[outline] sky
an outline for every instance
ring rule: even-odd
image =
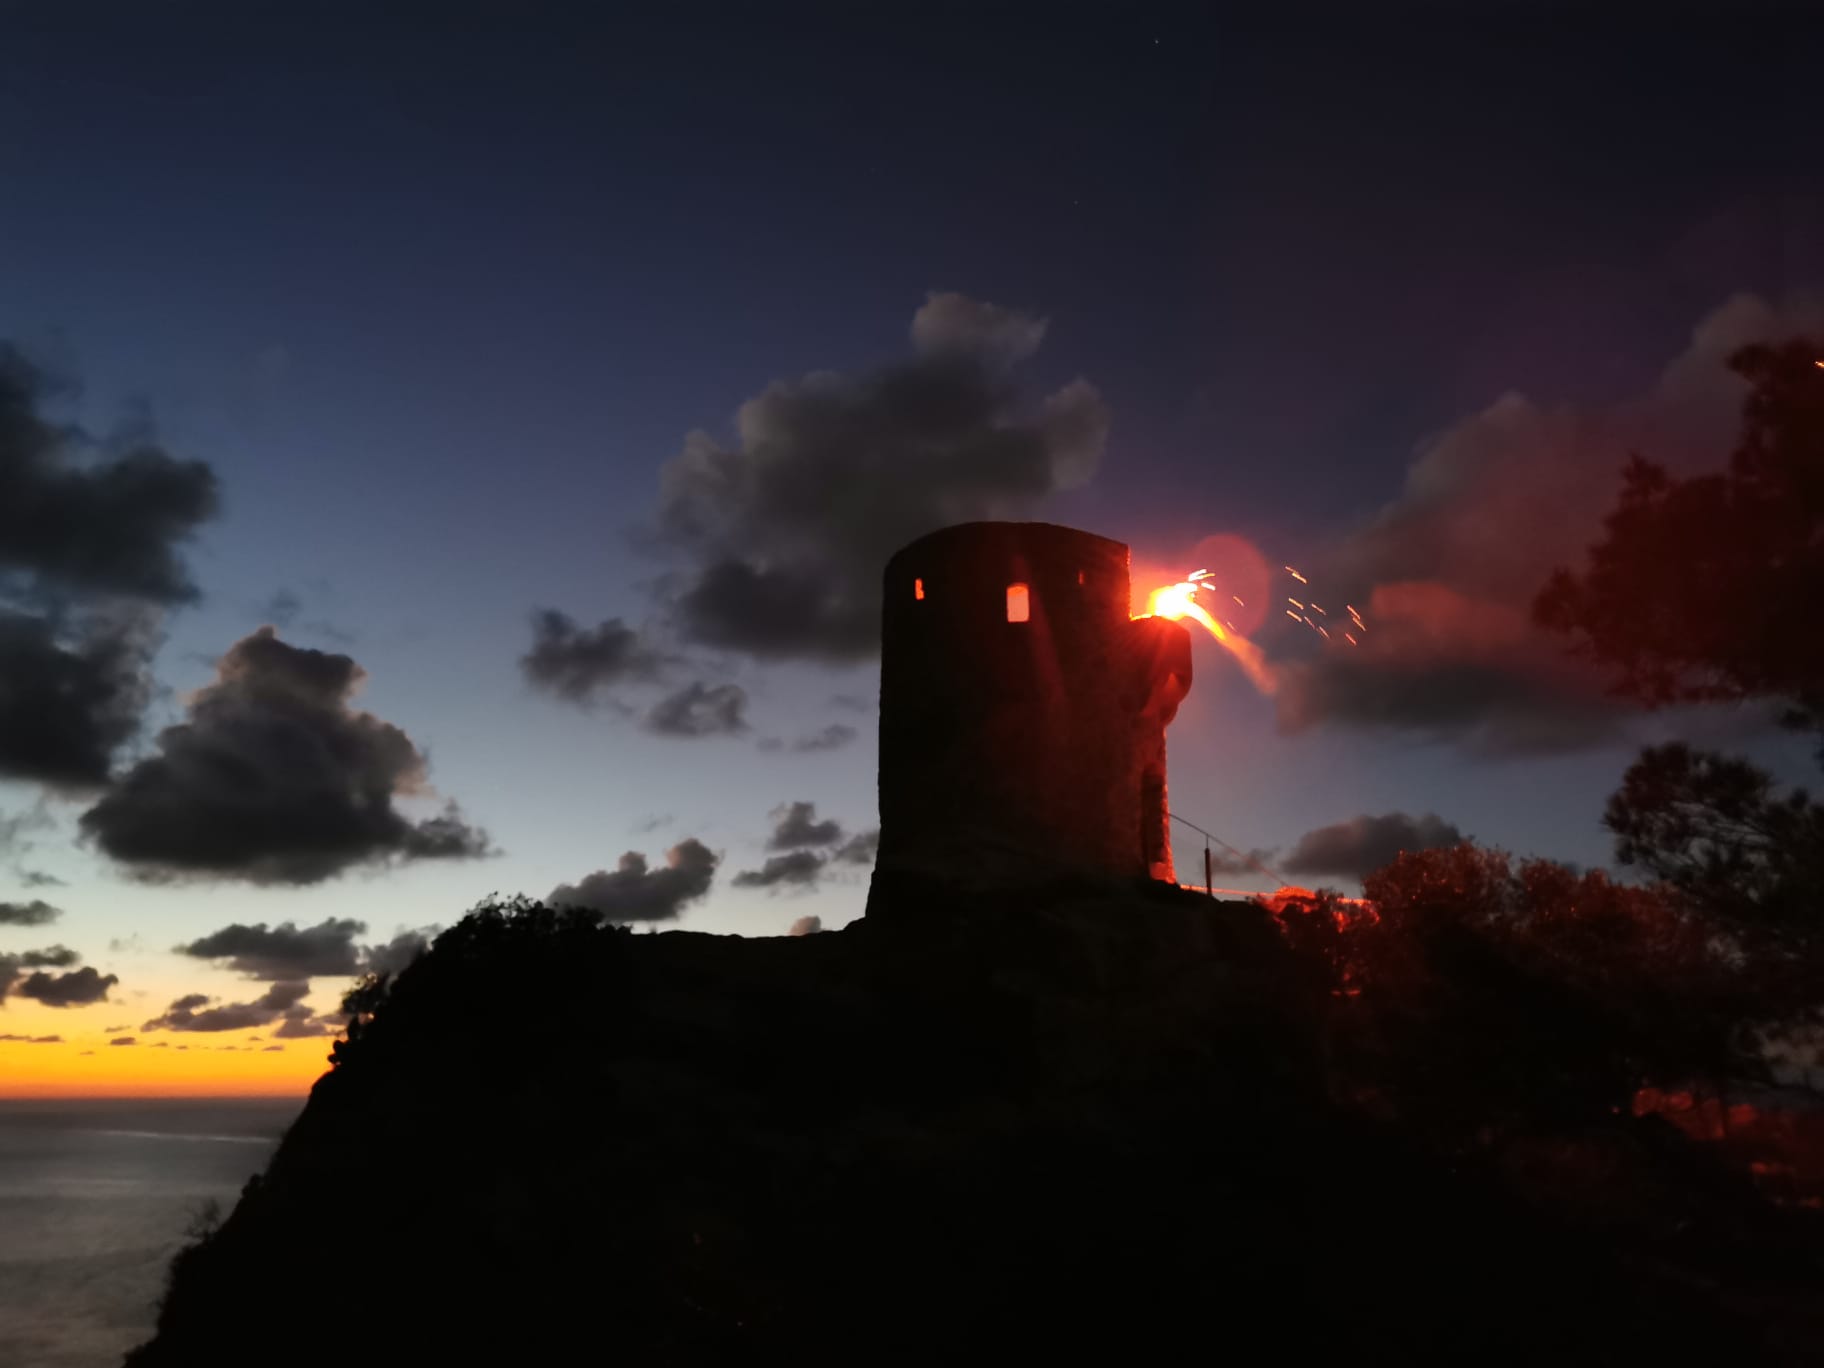
[[[966,7],[695,7],[661,16],[536,6],[137,5],[0,6],[0,727],[0,1094],[298,1092],[321,1070],[342,989],[492,893],[576,899],[630,925],[752,936],[843,925],[863,911],[875,817],[878,573],[888,554],[925,530],[972,517],[1045,518],[1129,542],[1138,591],[1216,561],[1273,669],[1264,694],[1207,638],[1168,743],[1172,808],[1299,881],[1347,888],[1388,850],[1463,837],[1594,867],[1609,860],[1600,809],[1642,740],[1677,734],[1740,750],[1794,780],[1808,756],[1751,709],[1635,719],[1526,620],[1532,593],[1594,538],[1631,450],[1686,472],[1724,463],[1742,393],[1724,362],[1743,342],[1824,330],[1824,175],[1814,101],[1824,27],[1800,7],[1387,6],[1348,20],[1318,8],[1106,8],[1035,24]],[[1365,614],[1357,647],[1325,641],[1277,602],[1326,596]]]

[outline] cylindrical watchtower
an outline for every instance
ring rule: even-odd
[[[1192,681],[1188,631],[1174,620],[1130,618],[1129,551],[1125,544],[1049,523],[983,523],[955,525],[914,542],[894,556],[885,570],[879,764],[880,847],[877,868],[973,884],[1018,881],[1071,870],[1121,877],[1173,878],[1166,800],[1164,730]]]

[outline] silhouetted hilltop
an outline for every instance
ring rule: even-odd
[[[983,905],[933,887],[877,882],[869,917],[837,933],[755,941],[690,933],[635,934],[534,905],[481,911],[445,933],[354,1028],[276,1156],[215,1234],[179,1257],[156,1339],[130,1359],[137,1368],[236,1362],[549,1362],[922,1361],[987,1351],[1130,1360],[1347,1354],[1355,1362],[1801,1361],[1817,1344],[1802,1307],[1818,1272],[1809,1213],[1778,1211],[1663,1123],[1604,1108],[1532,1129],[1533,1148],[1484,1155],[1459,1131],[1339,1086],[1327,964],[1267,911],[1169,888],[1057,887]]]

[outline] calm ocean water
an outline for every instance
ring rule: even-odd
[[[123,1101],[0,1101],[0,1368],[90,1368],[118,1364],[126,1350],[149,1336],[169,1260],[197,1212],[213,1199],[225,1215],[248,1177],[263,1168],[281,1134],[302,1107],[302,1099],[133,1100]]]

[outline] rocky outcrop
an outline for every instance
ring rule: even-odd
[[[1150,887],[1061,886],[973,905],[933,885],[878,883],[868,917],[838,933],[753,941],[681,932],[641,936],[539,908],[483,912],[444,934],[353,1032],[270,1165],[215,1235],[180,1256],[155,1339],[130,1360],[139,1368],[259,1362],[513,1363],[916,1362],[990,1354],[1125,1361],[1347,1355],[1352,1362],[1774,1361],[1758,1309],[1680,1266],[1675,1242],[1645,1251],[1619,1237],[1592,1240],[1503,1187],[1494,1169],[1441,1154],[1333,1099],[1314,1007],[1328,991],[1263,909]]]

